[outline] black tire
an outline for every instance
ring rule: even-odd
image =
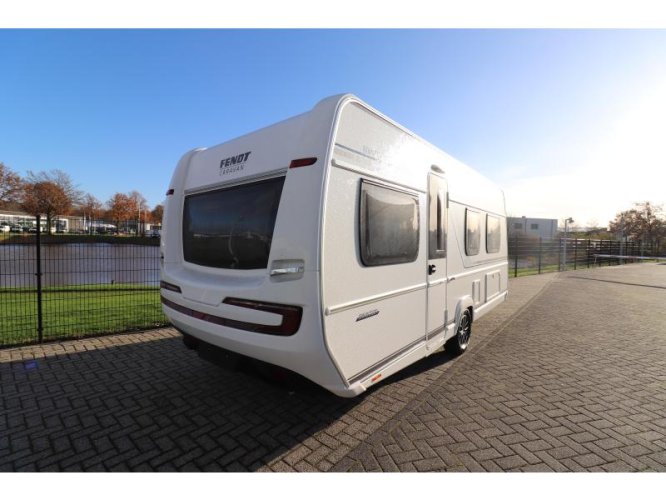
[[[446,350],[456,356],[463,354],[467,350],[472,332],[472,320],[470,312],[466,309],[462,313],[456,335],[447,341],[446,346]]]
[[[187,348],[192,350],[196,350],[198,347],[199,342],[198,339],[188,334],[184,333],[183,334],[183,343]]]

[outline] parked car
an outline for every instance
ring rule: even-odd
[[[10,232],[10,225],[8,224],[0,224],[0,233],[6,233]]]

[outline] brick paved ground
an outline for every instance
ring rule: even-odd
[[[171,329],[4,350],[0,351],[0,471],[69,470],[205,471],[268,470],[666,470],[666,300],[666,266],[645,264],[522,278],[510,281],[510,301],[475,323],[470,351],[457,360],[439,352],[353,400],[340,399],[303,380],[278,386],[255,373],[227,372],[199,359],[196,354],[183,348],[177,333]]]
[[[563,273],[480,350],[459,362],[337,464],[333,470],[454,471],[666,471],[666,266],[646,265]]]

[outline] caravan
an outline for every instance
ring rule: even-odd
[[[184,154],[174,173],[167,194],[161,243],[161,298],[165,314],[184,337],[186,345],[250,357],[295,371],[340,396],[351,397],[445,346],[458,355],[467,350],[474,321],[506,299],[508,278],[506,214],[503,192],[486,178],[421,139],[350,94],[326,98],[308,112],[209,149],[197,149]]]

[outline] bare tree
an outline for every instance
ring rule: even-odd
[[[81,204],[78,206],[83,216],[88,218],[90,222],[90,226],[92,229],[92,223],[100,218],[103,211],[103,207],[101,202],[93,195],[88,193],[84,195]]]
[[[144,227],[145,227],[146,218],[146,214],[148,211],[148,206],[146,198],[139,192],[133,189],[128,195],[135,205],[136,209],[137,231],[137,236],[141,231],[141,224],[143,219]]]
[[[36,173],[29,171],[25,181],[29,183],[46,182],[50,182],[60,187],[69,199],[72,205],[77,205],[81,203],[84,195],[73,182],[68,173],[58,169],[54,169],[47,172],[43,171]]]
[[[654,248],[658,248],[661,240],[666,236],[666,221],[664,217],[662,205],[655,205],[648,201],[639,203],[635,203],[634,208],[617,214],[614,220],[610,221],[609,226],[611,232],[617,233],[628,239],[645,243],[652,245]]]
[[[591,218],[593,219],[589,219],[586,223],[587,230],[590,231],[594,230],[599,228],[599,224],[597,220],[598,219]]]
[[[13,171],[8,167],[4,163],[0,162],[0,206],[5,207],[5,208],[18,203],[20,199],[22,187],[22,182],[20,176]]]

